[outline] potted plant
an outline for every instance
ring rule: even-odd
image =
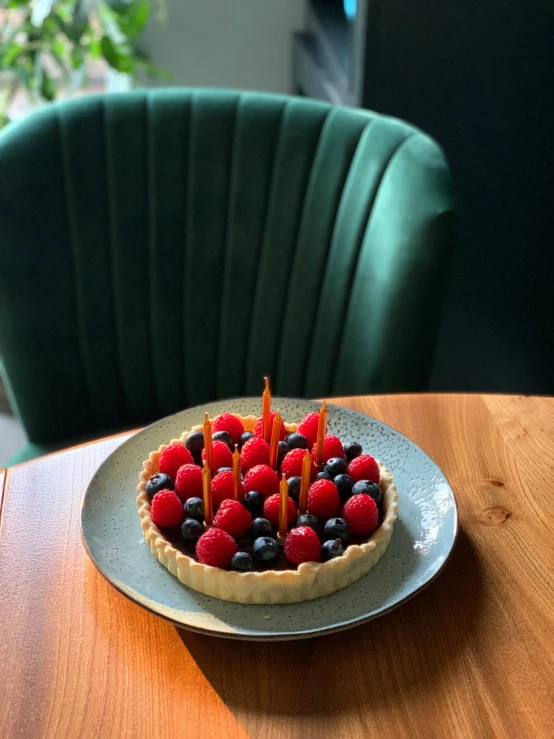
[[[148,63],[137,47],[137,40],[150,15],[152,3],[147,0],[6,0],[0,1],[0,78],[2,82],[0,97],[0,129],[9,121],[9,109],[17,92],[23,89],[33,104],[53,100],[61,94],[70,95],[86,84],[88,70],[92,62],[104,60],[109,68],[133,78],[139,73],[156,73],[156,69]],[[164,12],[163,0],[157,0],[159,14]]]

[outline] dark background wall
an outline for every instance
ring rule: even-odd
[[[453,268],[432,383],[435,389],[457,389],[554,394],[554,0],[374,0],[369,34],[366,99],[370,108],[406,119],[433,135],[446,150],[459,189],[461,219],[460,236]]]

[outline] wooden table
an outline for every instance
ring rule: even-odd
[[[98,574],[82,548],[79,530],[80,500],[95,469],[125,437],[112,438],[9,469],[5,478],[0,543],[2,686],[0,737],[49,738],[225,737],[344,739],[352,737],[554,737],[554,545],[554,399],[500,396],[431,395],[354,398],[333,401],[380,418],[409,436],[436,460],[451,482],[459,504],[461,528],[456,548],[444,572],[421,594],[392,613],[349,631],[306,641],[274,644],[234,642],[181,631],[125,599]]]

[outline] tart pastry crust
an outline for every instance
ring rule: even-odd
[[[154,556],[163,565],[185,585],[197,591],[223,600],[247,604],[276,604],[300,602],[325,596],[345,587],[357,580],[374,566],[384,553],[390,542],[398,509],[398,492],[388,469],[380,464],[380,486],[383,493],[384,520],[381,525],[365,543],[348,546],[343,555],[322,563],[303,562],[297,569],[285,570],[268,570],[239,573],[202,564],[178,550],[169,543],[151,519],[150,500],[145,491],[146,484],[151,475],[158,471],[160,455],[168,445],[163,445],[144,462],[137,489],[137,503],[144,537]],[[246,431],[252,431],[258,419],[254,416],[244,417],[234,413],[241,420]],[[197,425],[169,443],[184,443],[189,434],[203,429],[202,425]],[[285,424],[288,432],[296,431],[297,424]]]

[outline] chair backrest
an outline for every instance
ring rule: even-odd
[[[270,374],[277,393],[296,397],[423,389],[430,369],[446,269],[451,254],[456,223],[450,175],[441,150],[429,137],[403,122],[366,111],[336,107],[302,98],[210,90],[175,89],[91,97],[48,106],[0,135],[0,355],[20,415],[32,441],[58,441],[79,433],[139,423],[185,407],[220,397],[260,393],[263,374]]]

